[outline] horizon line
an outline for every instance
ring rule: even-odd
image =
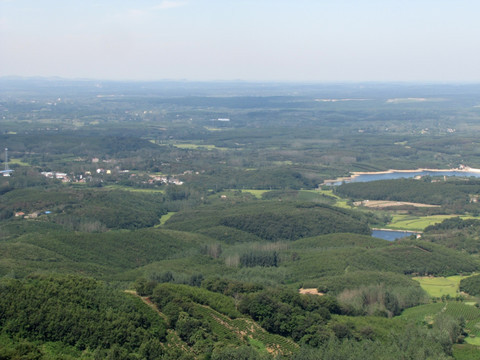
[[[306,84],[310,85],[321,84],[407,84],[430,85],[480,85],[480,80],[475,81],[455,80],[308,80],[264,80],[260,79],[256,80],[236,79],[194,79],[176,78],[142,79],[117,79],[86,77],[68,77],[52,75],[53,76],[34,75],[30,76],[16,75],[1,75],[0,80],[23,80],[25,81],[32,80],[59,81],[96,82],[139,83],[171,82],[184,83],[234,83],[257,84]]]

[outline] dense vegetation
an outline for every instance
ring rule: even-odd
[[[462,281],[461,289],[470,295],[455,296],[459,302],[432,300],[412,277],[416,275],[441,276],[479,272],[479,234],[479,212],[480,182],[475,179],[434,179],[380,181],[319,188],[321,182],[357,171],[422,168],[452,168],[464,164],[480,169],[478,126],[478,86],[342,85],[155,83],[139,84],[0,79],[0,145],[8,148],[10,176],[0,176],[0,359],[63,359],[394,359],[473,359],[480,312],[476,306],[476,275]],[[397,218],[426,219],[421,238],[389,241],[371,237],[371,229],[389,227]],[[433,204],[429,209],[407,206],[378,209],[352,205],[354,201],[375,199]]]
[[[463,279],[462,279],[459,286],[460,290],[471,295],[478,296],[480,295],[480,275],[476,275]]]
[[[424,238],[425,240],[433,242],[461,251],[465,251],[472,254],[476,254],[480,252],[480,239],[479,235],[480,227],[480,221],[477,219],[463,219],[456,217],[455,218],[447,219],[438,224],[429,226],[425,229]]]
[[[1,334],[9,337],[13,342],[25,339],[31,343],[30,355],[34,358],[42,353],[42,349],[35,344],[60,342],[78,350],[76,354],[79,358],[82,350],[96,357],[113,358],[129,358],[129,353],[153,359],[157,357],[145,354],[148,348],[156,347],[166,339],[166,323],[151,310],[143,306],[139,300],[94,280],[80,277],[34,277],[23,280],[3,279],[0,284],[2,295],[0,301],[1,314],[0,319]],[[16,347],[12,345],[13,349],[2,351],[8,360],[9,351],[15,352]]]
[[[104,231],[108,229],[135,229],[153,226],[157,223],[160,217],[167,212],[164,203],[164,196],[160,193],[134,193],[126,191],[119,191],[66,188],[54,186],[45,188],[32,187],[10,191],[4,195],[0,210],[4,212],[8,210],[18,212],[43,214],[48,211],[48,220],[63,225],[72,230],[92,232]]]
[[[432,182],[429,177],[425,177],[421,180],[406,179],[390,180],[381,180],[373,182],[360,182],[343,184],[336,189],[337,193],[350,198],[357,199],[401,201],[430,204],[435,205],[442,205],[442,212],[461,213],[469,211],[478,214],[479,208],[476,203],[471,203],[472,196],[478,196],[480,193],[480,181],[476,179],[470,179],[465,181],[459,180]],[[439,210],[429,208],[430,212]]]
[[[292,240],[322,234],[338,232],[344,232],[364,234],[369,234],[368,221],[379,221],[372,215],[357,213],[323,204],[282,203],[262,201],[260,205],[256,202],[250,202],[239,204],[233,207],[228,204],[199,208],[173,216],[167,223],[167,228],[196,231],[219,226],[236,229],[261,239],[269,241]]]

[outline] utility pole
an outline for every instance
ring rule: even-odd
[[[8,148],[5,148],[5,171],[8,171],[9,170],[8,163]]]

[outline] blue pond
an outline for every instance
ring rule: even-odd
[[[352,178],[339,181],[328,181],[327,185],[340,185],[345,182],[345,183],[356,182],[367,182],[379,180],[387,180],[405,178],[413,178],[417,176],[447,176],[470,177],[480,177],[480,172],[476,172],[449,170],[429,171],[431,170],[415,170],[417,171],[400,172],[382,173],[362,174]]]
[[[393,241],[399,238],[401,238],[409,236],[413,234],[417,234],[414,232],[405,231],[385,230],[373,230],[372,232],[372,236],[378,238],[385,239],[383,240]]]

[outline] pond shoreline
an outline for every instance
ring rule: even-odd
[[[325,180],[321,185],[330,185],[343,182],[349,182],[362,175],[380,175],[385,174],[404,173],[437,172],[447,172],[480,173],[480,169],[473,168],[467,167],[469,166],[464,166],[464,167],[448,169],[440,169],[420,168],[413,170],[402,170],[390,169],[385,171],[373,172],[352,172],[350,177],[340,177],[336,179],[329,180]]]
[[[372,231],[382,231],[399,232],[406,232],[418,234],[422,234],[423,232],[424,231],[412,230],[407,230],[397,229],[379,228],[371,228]]]
[[[372,228],[372,231],[371,236],[377,238],[378,238],[389,241],[394,241],[398,239],[407,237],[413,235],[417,238],[421,236],[422,232],[421,231],[403,230],[381,229],[376,228]]]

